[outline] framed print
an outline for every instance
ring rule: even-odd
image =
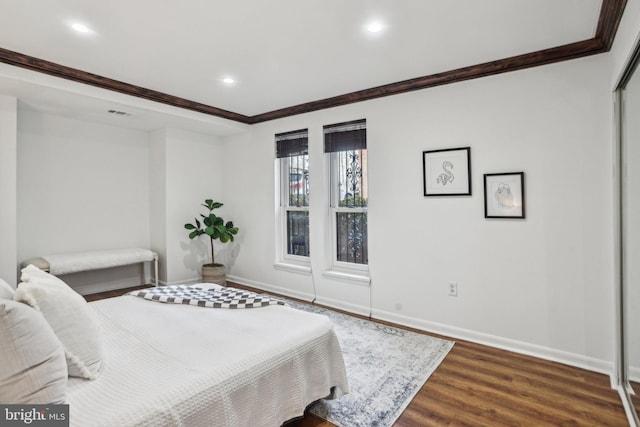
[[[484,174],[484,196],[485,218],[525,218],[524,172],[512,172],[510,173],[502,173]]]
[[[423,174],[424,196],[450,196],[471,195],[471,176],[470,147],[464,147],[460,148],[446,149],[427,151],[423,151]]]

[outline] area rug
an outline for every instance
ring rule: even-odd
[[[308,409],[313,414],[341,427],[390,427],[397,419],[453,346],[453,342],[388,326],[325,309],[321,307],[290,301],[286,301],[292,306],[299,309],[328,316],[333,322],[335,331],[342,347],[350,389],[350,393],[335,400],[319,400]]]

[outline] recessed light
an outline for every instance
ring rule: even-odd
[[[233,77],[227,76],[222,78],[222,82],[226,85],[232,85],[236,83],[236,81]]]
[[[368,34],[374,36],[378,36],[386,31],[387,27],[388,27],[386,23],[382,20],[378,19],[372,19],[363,25],[363,30]]]
[[[85,25],[86,24],[80,23],[73,23],[71,26],[74,30],[80,33],[85,33],[83,34],[89,33],[91,32],[90,28]]]
[[[366,30],[371,33],[379,33],[384,29],[384,25],[381,22],[377,21],[372,21],[366,25]]]

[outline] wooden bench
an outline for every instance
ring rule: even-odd
[[[139,263],[149,262],[154,261],[154,276],[155,286],[158,286],[158,254],[152,250],[137,248],[124,249],[93,251],[57,254],[28,259],[21,263],[22,269],[31,263],[41,269],[55,275],[69,274],[78,272],[109,268]]]

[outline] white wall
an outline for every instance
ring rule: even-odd
[[[403,320],[447,333],[576,363],[604,368],[598,361],[611,362],[613,353],[610,274],[612,266],[610,256],[611,121],[610,90],[605,78],[608,72],[606,57],[593,57],[436,89],[393,101],[369,115],[372,123],[380,123],[380,130],[372,126],[371,140],[386,144],[377,154],[371,147],[371,169],[386,171],[371,177],[371,228],[380,230],[395,217],[408,226],[410,250],[401,250],[407,235],[375,236],[375,259],[382,261],[380,266],[373,266],[374,312],[382,318]],[[421,149],[470,145],[472,149],[473,198],[424,199],[420,197],[421,173],[417,156]],[[482,173],[525,171],[527,220],[484,220]],[[459,296],[455,299],[446,295],[446,282],[457,281]],[[373,190],[383,184],[385,193],[374,199]],[[396,206],[402,206],[408,214],[398,217]],[[396,260],[401,270],[395,269],[390,260]],[[403,146],[399,151],[388,141]]]
[[[150,133],[149,164],[150,162],[149,172],[150,198],[149,202],[150,210],[149,215],[150,245],[158,254],[159,271],[158,273],[160,282],[166,284],[168,275],[166,258],[167,242],[166,211],[167,213],[166,190],[167,186],[166,179],[166,129],[160,129]]]
[[[16,165],[17,139],[17,102],[16,98],[0,95],[0,207],[0,242],[0,278],[15,286],[17,282],[17,235],[16,231],[17,199],[17,169]]]
[[[149,140],[148,133],[93,123],[21,109],[18,118],[18,153],[17,157],[18,181],[18,261],[49,254],[79,251],[135,247],[149,247]],[[65,277],[70,285],[87,288],[88,282],[105,283],[112,288],[141,282],[139,266],[131,266],[115,271],[86,273]]]
[[[204,239],[189,241],[184,225],[205,209],[199,205],[207,198],[221,199],[224,190],[222,169],[225,162],[217,137],[174,129],[163,129],[150,133],[109,126],[47,114],[25,109],[18,114],[18,152],[10,166],[17,167],[18,183],[17,260],[10,263],[14,272],[16,263],[28,258],[57,253],[132,247],[150,247],[160,254],[160,278],[163,283],[181,283],[199,280],[201,263],[208,262],[210,252]],[[81,273],[64,276],[64,280],[81,293],[90,293],[140,284],[143,277],[148,281],[151,273],[148,264],[144,276],[138,265]],[[217,251],[221,260],[225,260],[225,251],[221,247]],[[11,223],[10,229],[16,230],[15,219]]]
[[[244,225],[233,279],[269,289],[279,289],[295,294],[310,290],[307,277],[274,270],[275,232],[273,134],[308,127],[311,156],[317,156],[310,167],[313,284],[327,301],[367,312],[369,303],[369,288],[331,280],[320,273],[328,264],[322,249],[326,225],[323,198],[322,125],[362,118],[367,118],[369,168],[369,251],[373,316],[608,372],[613,368],[613,315],[612,264],[611,147],[612,123],[609,57],[602,55],[311,113],[256,125],[246,134],[225,139],[225,156],[241,159],[225,167],[225,199],[238,225]],[[422,150],[461,146],[472,146],[473,197],[424,198],[422,194]],[[482,173],[525,171],[527,220],[484,220]],[[458,281],[459,297],[447,296],[447,281]]]
[[[165,197],[166,203],[166,264],[167,272],[166,283],[171,284],[199,281],[201,264],[210,262],[209,242],[203,237],[193,240],[188,239],[188,232],[184,227],[185,223],[190,222],[201,213],[206,213],[206,209],[200,205],[209,198],[225,203],[224,196],[226,181],[223,176],[224,166],[230,160],[224,156],[217,137],[174,129],[166,129],[165,134],[165,163],[166,185]],[[216,255],[220,261],[225,261],[225,255],[222,248],[217,248]],[[215,211],[217,215],[225,216],[225,207]]]

